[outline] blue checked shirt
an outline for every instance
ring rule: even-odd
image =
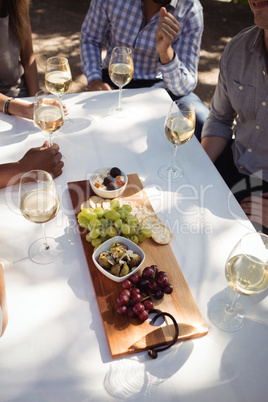
[[[192,92],[197,84],[197,75],[201,41],[203,29],[203,10],[199,0],[171,0],[166,9],[180,22],[180,29],[172,44],[175,55],[174,59],[168,65],[162,65],[159,60],[159,56],[155,48],[156,44],[156,33],[160,18],[159,12],[146,24],[145,22],[143,0],[91,0],[90,7],[82,25],[80,42],[81,48],[81,65],[88,82],[102,78],[102,68],[108,67],[112,49],[117,46],[126,46],[132,48],[134,65],[134,79],[143,79],[147,80],[161,78],[164,82],[164,86],[176,96],[183,96]],[[101,58],[101,51],[106,43],[108,37],[107,54],[103,62]]]

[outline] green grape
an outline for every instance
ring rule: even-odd
[[[102,243],[100,238],[95,238],[97,239],[93,239],[91,243],[93,247],[97,248],[95,247],[97,247]]]
[[[120,214],[116,211],[112,209],[111,212],[111,219],[112,221],[116,221],[116,220],[120,219]]]
[[[114,222],[114,226],[117,228],[121,228],[121,227],[123,223],[122,219],[118,219]]]
[[[132,207],[131,206],[127,204],[123,204],[121,208],[127,212],[131,212],[132,211]]]
[[[95,239],[99,237],[100,233],[100,229],[98,228],[94,228],[90,231],[90,235],[91,239]]]
[[[94,212],[92,208],[86,208],[82,210],[81,213],[84,216],[89,220],[90,220],[94,217],[97,218],[97,214]]]
[[[139,242],[141,243],[145,240],[145,236],[139,233],[138,236]]]
[[[96,207],[94,210],[94,211],[97,215],[98,218],[101,218],[102,217],[104,212],[103,208],[99,207]]]
[[[134,217],[131,215],[132,216],[128,216],[127,219],[127,224],[130,226],[135,226],[139,223],[138,218]]]
[[[109,225],[109,223],[107,219],[105,218],[101,218],[100,221],[101,225],[103,228],[107,228]]]
[[[145,228],[141,229],[140,233],[146,238],[150,238],[152,234],[150,229],[148,228]]]
[[[112,209],[116,209],[116,210],[120,208],[120,204],[118,200],[113,199],[111,202],[111,204],[110,204]]]
[[[135,235],[130,236],[130,240],[132,241],[136,244],[140,243],[139,242],[139,238],[138,235],[134,234]]]
[[[104,238],[106,241],[107,237],[107,233],[108,227],[101,227],[100,230],[100,237]]]
[[[136,226],[130,226],[130,230],[129,234],[132,235],[136,234]]]
[[[93,228],[97,228],[101,227],[101,222],[96,218],[92,218],[89,223],[90,227]]]
[[[78,222],[81,227],[86,228],[88,227],[89,220],[84,216],[83,216],[81,212],[78,215]]]
[[[118,233],[117,232],[116,228],[113,226],[109,226],[107,230],[107,234],[111,237],[113,237],[117,236]]]
[[[117,211],[119,214],[121,219],[124,220],[126,217],[126,211],[125,211],[122,209],[121,209]]]
[[[124,235],[128,235],[130,232],[130,228],[128,224],[124,223],[121,227],[121,230]]]
[[[89,242],[93,241],[92,240],[90,233],[91,232],[87,233],[86,238],[87,241]]]

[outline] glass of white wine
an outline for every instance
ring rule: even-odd
[[[158,173],[161,178],[167,181],[173,181],[180,180],[183,176],[183,171],[180,167],[175,164],[177,151],[178,147],[184,144],[190,140],[194,134],[196,118],[195,110],[195,106],[191,103],[185,101],[177,100],[173,101],[167,114],[164,127],[165,131],[166,138],[174,145],[173,157],[171,165],[163,166],[159,168]]]
[[[236,292],[232,300],[219,299],[212,303],[209,309],[209,315],[212,322],[219,328],[226,331],[237,331],[244,325],[245,319],[245,313],[243,307],[236,301],[241,294],[248,295],[253,295],[262,292],[268,288],[268,236],[264,234],[256,232],[245,234],[234,247],[228,257],[225,267],[225,276],[230,287]]]
[[[52,147],[52,134],[63,126],[64,122],[63,110],[60,99],[56,96],[47,91],[39,90],[35,96],[34,103],[34,121],[37,126],[42,130],[50,134],[49,139],[49,143]]]
[[[45,223],[53,219],[58,213],[60,206],[59,197],[53,180],[50,174],[42,170],[33,170],[26,173],[21,177],[19,189],[20,209],[23,216],[28,220],[35,223],[41,224],[42,234],[42,238],[38,239],[29,247],[29,256],[31,260],[39,264],[47,264],[53,262],[61,255],[63,248],[60,242],[46,236],[45,229]]]
[[[60,99],[64,93],[68,92],[72,84],[72,76],[70,66],[67,58],[63,57],[52,57],[47,60],[45,78],[45,84],[48,91],[57,95]]]
[[[112,113],[113,116],[120,117],[124,117],[128,115],[128,110],[122,107],[122,88],[130,82],[133,76],[134,68],[132,54],[132,50],[127,47],[115,47],[112,52],[112,53],[109,65],[109,75],[112,82],[119,87],[119,100],[118,105]]]

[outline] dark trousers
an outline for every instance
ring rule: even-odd
[[[252,176],[240,173],[234,163],[232,149],[231,150],[232,141],[227,146],[224,151],[218,159],[215,164],[219,172],[230,189],[239,203],[246,197],[253,196],[262,197],[262,193],[268,192],[268,182],[259,178]],[[258,223],[252,222],[256,230],[268,234],[268,229]]]
[[[196,113],[196,122],[195,135],[200,142],[201,140],[201,134],[203,125],[209,113],[209,109],[207,107],[200,99],[196,94],[192,93],[186,96],[179,97],[174,95],[169,91],[167,91],[171,98],[171,101],[179,99],[191,102],[195,105]],[[137,79],[132,79],[128,85],[124,88],[138,88],[151,87],[156,84],[163,81],[160,79],[151,80]],[[108,69],[102,69],[102,80],[107,83],[114,88],[115,86],[111,80],[108,73]]]

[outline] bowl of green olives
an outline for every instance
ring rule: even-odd
[[[120,168],[116,167],[106,167],[98,169],[91,174],[89,182],[91,187],[95,194],[105,199],[109,198],[110,199],[118,197],[123,193],[126,188],[128,180],[127,176]]]
[[[140,269],[145,259],[145,254],[140,247],[130,240],[122,236],[116,236],[107,240],[98,247],[94,252],[92,256],[93,262],[100,272],[110,279],[116,282],[122,282]]]

